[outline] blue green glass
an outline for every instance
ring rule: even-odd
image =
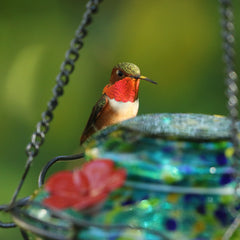
[[[239,198],[235,194],[235,177],[236,170],[233,166],[233,147],[230,141],[230,122],[226,117],[195,114],[155,114],[141,116],[107,128],[93,135],[85,144],[86,161],[97,158],[108,158],[113,160],[117,166],[127,170],[127,179],[123,187],[111,193],[106,202],[93,211],[87,211],[77,212],[71,209],[62,212],[75,219],[83,227],[76,232],[71,228],[63,234],[77,235],[77,239],[91,239],[132,240],[139,239],[144,240],[167,239],[211,240],[220,239],[234,219],[234,215],[238,210],[240,206]],[[46,210],[43,206],[30,205],[26,209],[28,215],[36,217],[44,222],[50,222],[56,226],[72,224],[70,220],[60,216],[57,220],[52,218],[48,211],[41,215],[41,211]],[[41,189],[35,198],[35,201],[41,202],[46,193]],[[240,239],[239,229],[231,239]],[[41,229],[41,224],[34,222],[37,226]]]

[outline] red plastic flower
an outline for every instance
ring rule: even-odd
[[[45,186],[45,190],[49,192],[49,196],[44,200],[44,204],[49,207],[57,209],[61,209],[72,208],[79,210],[94,206],[103,201],[107,198],[109,193],[114,190],[122,186],[126,178],[126,173],[124,169],[114,169],[114,162],[109,159],[97,159],[90,162],[84,164],[81,169],[76,170],[72,172],[70,171],[62,171],[55,174],[46,182]]]

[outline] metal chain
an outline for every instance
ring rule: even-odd
[[[70,74],[74,71],[75,63],[79,56],[79,51],[83,46],[83,41],[82,41],[87,34],[86,26],[90,24],[92,20],[91,15],[97,11],[98,5],[101,1],[97,0],[90,0],[86,6],[87,9],[84,15],[80,25],[76,32],[75,37],[71,42],[71,48],[66,52],[65,59],[61,65],[60,72],[56,78],[56,84],[53,90],[53,95],[52,99],[48,103],[46,111],[42,113],[42,118],[40,122],[38,122],[36,129],[32,136],[31,141],[26,148],[26,153],[28,157],[34,157],[38,154],[39,148],[44,142],[45,136],[49,129],[49,125],[53,118],[53,112],[58,104],[58,98],[63,95],[64,91],[64,86],[68,84]]]
[[[237,170],[235,174],[235,179],[236,183],[235,192],[236,196],[239,197],[240,183],[240,174],[238,170],[240,166],[240,154],[238,134],[238,130],[237,126],[239,113],[238,108],[239,103],[238,100],[238,88],[237,83],[238,77],[236,72],[234,63],[235,59],[235,52],[234,45],[235,41],[234,32],[232,1],[230,0],[219,0],[220,4],[221,18],[222,33],[223,45],[223,58],[225,65],[225,80],[226,88],[227,104],[229,115],[231,122],[231,140],[233,145],[234,151],[234,168]],[[240,214],[234,208],[230,207],[229,209],[232,214],[236,216],[232,224],[228,228],[223,236],[222,240],[230,240],[234,233],[238,228],[240,224],[239,218]]]
[[[234,32],[233,13],[232,6],[232,0],[219,0],[220,4],[222,33],[223,43],[223,58],[225,65],[225,69],[226,73],[225,79],[226,87],[227,87],[226,91],[227,101],[228,99],[227,105],[229,113],[229,117],[231,120],[231,136],[234,149],[235,156],[239,158],[239,147],[238,132],[237,125],[239,112],[238,111],[238,95],[237,97],[238,91],[237,81],[238,77],[235,68],[235,63],[234,65],[235,58],[235,54],[234,45],[235,41]],[[239,165],[236,157],[235,165]]]
[[[46,134],[49,130],[50,123],[53,119],[53,112],[58,104],[58,98],[63,95],[64,91],[64,86],[68,84],[70,75],[74,70],[75,63],[79,56],[79,51],[83,46],[83,40],[87,34],[86,28],[92,21],[92,15],[97,12],[98,6],[102,0],[89,0],[86,6],[86,10],[83,16],[83,18],[77,30],[76,31],[74,39],[73,38],[70,45],[70,49],[66,52],[65,59],[61,65],[60,72],[56,78],[56,84],[53,89],[53,96],[47,105],[47,110],[42,113],[42,118],[37,124],[36,131],[32,135],[30,143],[26,146],[26,153],[28,158],[26,164],[24,173],[18,186],[13,196],[11,201],[10,208],[12,207],[16,200],[18,194],[29,170],[34,157],[36,157],[39,151],[40,146],[43,144]]]

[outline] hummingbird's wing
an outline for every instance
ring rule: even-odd
[[[102,96],[97,102],[94,106],[92,110],[91,114],[89,118],[86,126],[83,132],[80,140],[80,144],[81,144],[91,135],[95,132],[97,131],[95,126],[93,125],[100,116],[104,109],[107,105],[109,101],[106,95],[107,94],[103,94]]]

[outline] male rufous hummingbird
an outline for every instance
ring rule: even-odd
[[[154,81],[144,76],[140,75],[140,71],[139,67],[132,63],[124,62],[116,65],[113,69],[111,75],[109,84],[104,87],[101,98],[97,102],[93,108],[90,116],[86,126],[82,134],[80,141],[81,144],[91,135],[97,131],[102,129],[108,126],[122,121],[136,116],[138,112],[139,104],[138,94],[139,88],[140,80],[145,80],[150,82],[156,84]]]

